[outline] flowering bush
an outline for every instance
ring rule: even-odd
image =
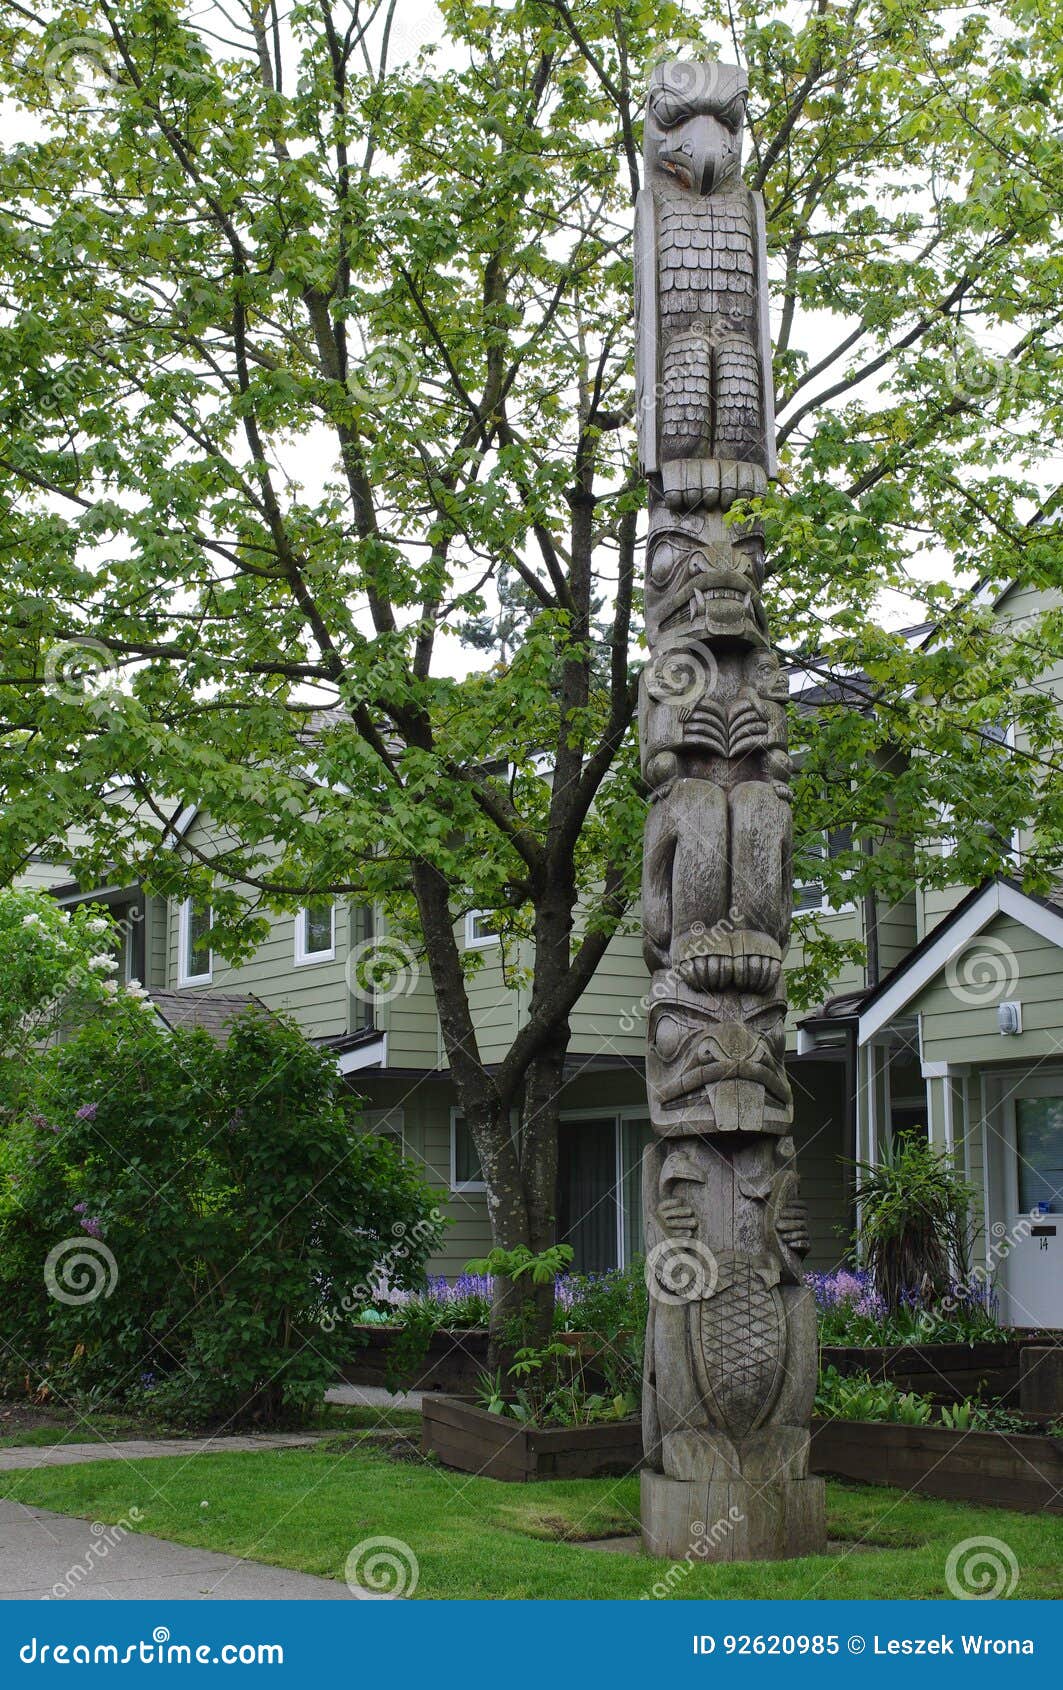
[[[991,1340],[1001,1335],[996,1316],[996,1300],[991,1289],[979,1286],[954,1286],[946,1297],[936,1295],[926,1302],[917,1291],[902,1292],[899,1306],[891,1312],[875,1287],[870,1272],[842,1269],[827,1273],[811,1273],[805,1277],[816,1298],[821,1343],[845,1345],[870,1345]]]
[[[441,1226],[432,1191],[384,1140],[355,1131],[333,1062],[285,1021],[250,1011],[234,1022],[224,1049],[201,1030],[166,1030],[138,1004],[121,1002],[31,1063],[29,1104],[0,1141],[0,1339],[10,1386],[41,1387],[120,1403],[139,1402],[190,1422],[244,1420],[266,1423],[318,1404],[350,1349],[350,1324],[328,1316],[384,1274],[401,1290],[422,1285],[425,1258],[438,1246]]]
[[[113,922],[98,909],[82,905],[69,913],[47,895],[26,890],[0,889],[0,1112],[11,1114],[22,1096],[26,1062],[33,1049],[65,1023],[76,1021],[123,996],[113,978],[118,969]]]

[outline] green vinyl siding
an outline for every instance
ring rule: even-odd
[[[948,970],[944,970],[912,1003],[909,1010],[921,1016],[923,1058],[928,1062],[972,1063],[981,1066],[994,1062],[1034,1060],[1058,1055],[1063,1045],[1063,949],[1009,916],[997,916],[982,933],[969,940]],[[998,1028],[997,1005],[1002,997],[1021,1002],[1023,1031],[1017,1036],[1002,1036]],[[978,984],[982,979],[1000,980],[1000,991]]]

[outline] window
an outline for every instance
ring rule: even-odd
[[[817,880],[796,884],[794,892],[794,913],[827,912],[837,908],[830,903],[824,883]],[[850,826],[827,832],[809,848],[809,855],[828,862],[851,851],[853,847],[853,835]]]
[[[179,908],[179,948],[178,981],[179,986],[210,982],[212,978],[212,953],[207,937],[212,921],[212,909],[195,909],[191,899],[186,899]]]
[[[346,972],[350,991],[349,1003],[350,1029],[352,1033],[367,1032],[375,1026],[375,1004],[371,978],[372,944],[374,933],[372,907],[357,905],[351,907],[349,913],[349,953]]]
[[[451,1113],[451,1171],[450,1186],[453,1191],[482,1192],[486,1189],[479,1157],[471,1132],[462,1116],[456,1112]]]
[[[297,912],[295,924],[295,946],[294,963],[300,966],[330,960],[335,957],[335,907],[331,899],[320,899],[312,902]]]
[[[467,948],[483,947],[499,943],[499,935],[497,929],[497,917],[493,911],[468,911],[465,921],[465,943]]]

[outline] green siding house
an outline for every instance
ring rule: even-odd
[[[821,886],[799,887],[790,967],[801,958],[801,911],[814,911],[828,935],[864,941],[873,971],[849,969],[821,1009],[789,1019],[788,1066],[795,1099],[794,1132],[813,1241],[809,1267],[826,1269],[843,1260],[854,1225],[853,1160],[874,1161],[897,1135],[920,1130],[954,1154],[983,1197],[978,1262],[993,1274],[1005,1318],[1017,1325],[1063,1327],[1063,1079],[1063,900],[1032,898],[1011,878],[931,894],[916,889],[894,904],[863,898],[840,909],[826,908]],[[87,894],[39,862],[29,877],[71,903],[88,895],[108,905],[123,924],[123,971],[165,998],[167,1018],[182,1001],[254,998],[297,1019],[309,1038],[327,1045],[363,1106],[368,1128],[391,1136],[437,1185],[452,1223],[434,1270],[453,1275],[490,1244],[485,1197],[474,1147],[455,1103],[429,978],[412,964],[385,995],[362,990],[356,965],[374,930],[370,913],[337,901],[274,919],[269,938],[250,961],[231,967],[210,951],[209,912],[143,895],[138,887],[108,886]],[[572,1040],[563,1093],[558,1200],[560,1232],[574,1246],[576,1266],[592,1272],[624,1264],[641,1248],[639,1168],[648,1132],[644,1069],[645,1005],[649,982],[636,937],[614,939],[572,1019]],[[470,990],[485,1062],[502,1057],[524,1013],[527,989],[504,984],[500,941],[470,915],[458,939],[481,956]],[[997,606],[1000,619],[1025,618],[1059,599],[1015,588]],[[210,850],[210,821],[187,809],[173,824],[189,847]],[[1063,706],[1063,662],[1046,678]]]

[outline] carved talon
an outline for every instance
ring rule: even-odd
[[[795,1254],[803,1256],[809,1252],[811,1242],[808,1227],[807,1210],[803,1202],[795,1201],[784,1206],[776,1219],[775,1225],[777,1234],[785,1245]]]

